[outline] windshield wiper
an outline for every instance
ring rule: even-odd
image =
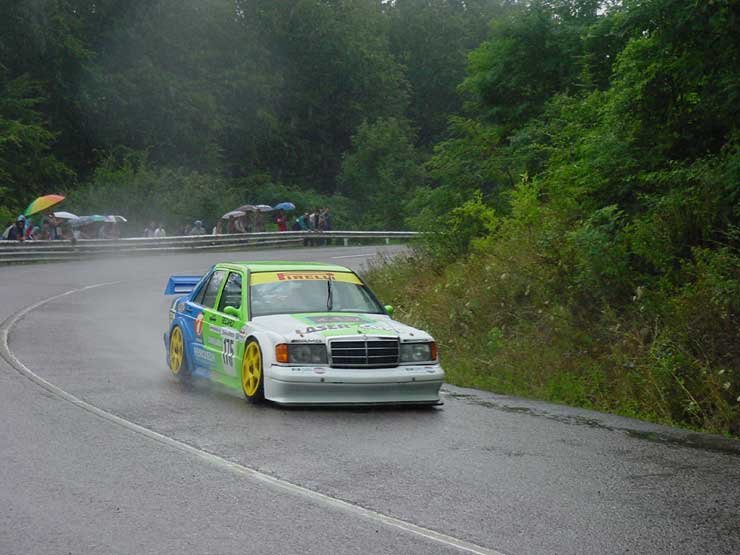
[[[327,299],[327,311],[332,311],[333,302],[332,295],[332,286],[331,279],[327,279],[327,290],[328,294]]]

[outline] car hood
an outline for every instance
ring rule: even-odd
[[[338,313],[317,313],[261,316],[253,319],[252,324],[282,336],[288,341],[309,341],[344,336],[397,337],[402,341],[432,340],[431,336],[425,332],[393,320],[389,316],[381,314],[349,313]]]

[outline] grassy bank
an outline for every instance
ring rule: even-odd
[[[536,245],[528,244],[525,236],[510,236],[506,241],[484,242],[457,263],[441,266],[422,254],[377,265],[368,274],[369,283],[384,302],[393,304],[399,320],[428,330],[438,340],[448,383],[604,411],[666,424],[740,436],[739,394],[737,384],[740,337],[737,326],[738,257],[727,252],[696,253],[695,262],[685,270],[686,281],[682,287],[637,288],[621,305],[581,297],[569,283],[566,261],[556,256],[548,260],[537,255]]]

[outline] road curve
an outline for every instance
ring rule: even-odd
[[[291,409],[250,406],[235,393],[201,383],[189,388],[175,382],[166,369],[161,336],[166,323],[168,300],[161,293],[168,274],[201,272],[217,260],[246,258],[332,261],[359,268],[378,248],[362,247],[174,255],[0,269],[0,320],[5,320],[9,350],[0,366],[0,553],[426,553],[484,552],[496,553],[740,553],[740,442],[661,427],[618,417],[446,386],[444,407],[435,409]],[[82,402],[77,404],[26,378],[18,364]],[[105,285],[56,297],[24,313],[34,303],[93,284]],[[115,417],[106,418],[83,408],[87,404]]]

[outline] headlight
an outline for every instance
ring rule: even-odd
[[[328,362],[326,347],[322,344],[281,344],[276,346],[276,357],[277,361],[282,363],[305,364],[327,364]]]
[[[409,343],[401,344],[400,353],[401,362],[411,363],[418,362],[427,362],[436,360],[436,343],[432,342],[426,343]]]

